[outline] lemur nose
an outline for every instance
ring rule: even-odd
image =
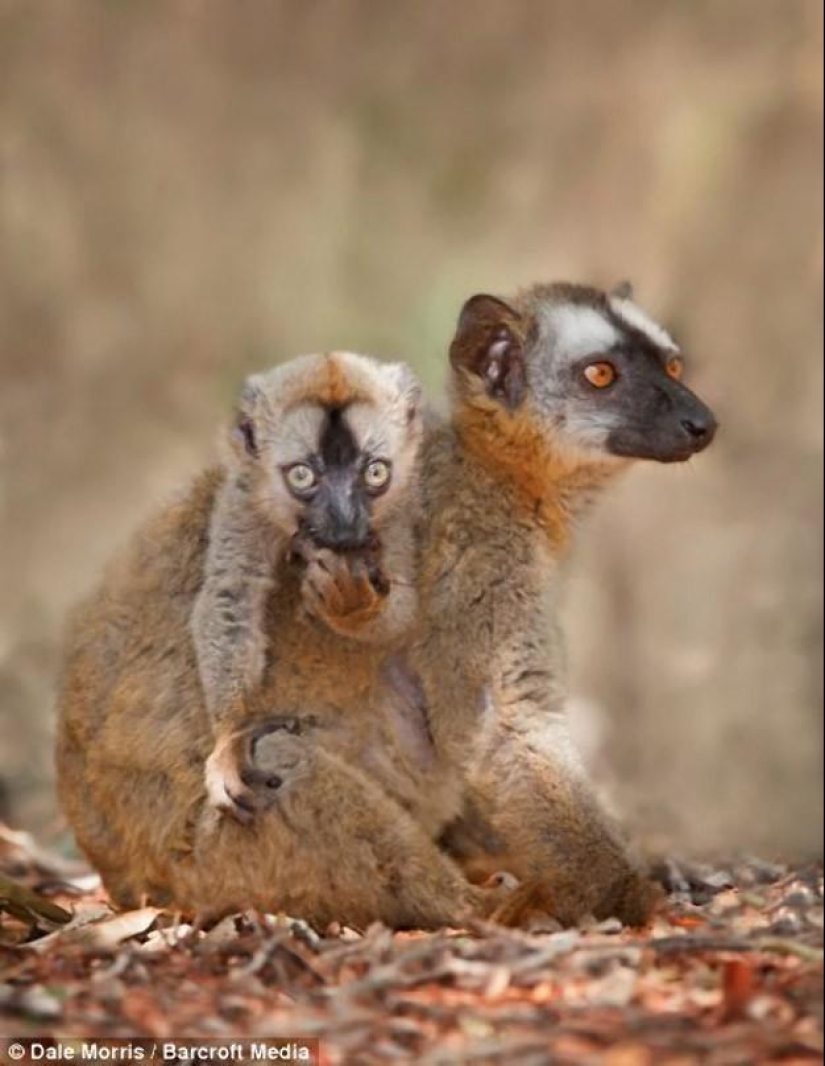
[[[365,547],[367,543],[367,534],[358,529],[345,528],[341,529],[333,528],[324,531],[321,535],[316,538],[319,545],[326,548],[336,551],[356,550]]]
[[[716,426],[713,418],[694,417],[681,419],[681,425],[692,438],[698,443],[709,441],[715,431]]]

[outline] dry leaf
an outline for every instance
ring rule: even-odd
[[[106,908],[104,915],[97,917],[83,916],[81,921],[72,923],[60,930],[29,945],[40,954],[53,948],[105,952],[111,951],[124,941],[148,931],[162,912],[159,908],[147,907],[114,915]]]

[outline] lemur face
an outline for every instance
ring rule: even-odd
[[[610,295],[582,286],[555,285],[535,288],[510,306],[490,297],[474,297],[465,307],[452,353],[454,365],[472,372],[476,384],[464,382],[469,402],[481,383],[488,398],[498,399],[516,417],[519,410],[540,427],[555,450],[583,456],[653,459],[662,462],[684,461],[705,448],[712,441],[717,425],[711,410],[682,382],[683,363],[680,351],[668,334],[625,295]]]
[[[254,499],[281,531],[289,535],[301,531],[319,546],[341,551],[366,547],[386,516],[405,499],[415,477],[416,458],[421,439],[420,389],[411,371],[398,364],[385,364],[350,353],[337,353],[327,356],[309,356],[294,360],[266,374],[250,378],[245,387],[236,430],[236,457],[253,488]]]
[[[592,302],[542,302],[537,313],[538,336],[526,356],[530,396],[538,411],[569,444],[621,457],[651,459],[663,462],[684,461],[708,446],[717,430],[714,415],[681,381],[684,365],[679,349],[667,333],[626,297],[606,296]]]

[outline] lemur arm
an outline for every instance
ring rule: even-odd
[[[235,477],[230,477],[219,492],[211,522],[203,585],[195,601],[191,618],[191,629],[205,701],[213,729],[221,725],[261,682],[265,665],[267,638],[264,631],[264,617],[267,600],[274,586],[276,560],[280,545],[273,529],[249,506],[247,489]]]
[[[231,474],[218,493],[210,525],[203,584],[193,606],[190,625],[206,708],[215,744],[205,766],[205,781],[210,803],[241,821],[249,821],[259,802],[249,764],[250,733],[245,722],[248,699],[262,682],[266,661],[266,647],[272,636],[265,631],[266,604],[274,587],[278,556],[287,549],[287,541],[249,505],[249,491],[241,474]]]

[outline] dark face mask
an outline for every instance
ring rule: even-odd
[[[370,538],[370,495],[363,481],[364,456],[361,452],[339,409],[331,409],[313,462],[318,474],[318,484],[306,504],[302,526],[305,532],[318,546],[339,551],[359,549],[367,545]]]
[[[594,394],[593,401],[608,405],[612,414],[619,416],[618,422],[608,435],[606,446],[609,452],[618,456],[668,462],[683,461],[700,452],[711,443],[718,426],[712,411],[686,386],[667,372],[659,353],[637,349],[630,353],[619,350],[610,354],[610,360],[616,366],[617,378],[607,389]]]

